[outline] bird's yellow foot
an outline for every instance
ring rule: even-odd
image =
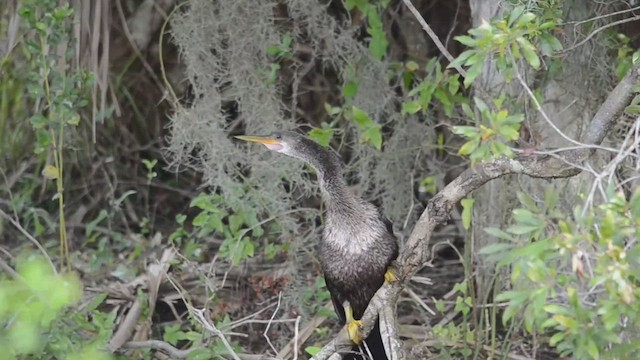
[[[362,326],[362,320],[355,320],[353,316],[353,312],[351,306],[347,300],[343,305],[345,313],[346,323],[346,329],[348,334],[351,341],[357,345],[361,344],[363,340],[360,331],[360,326]]]
[[[363,324],[361,320],[354,320],[352,321],[347,323],[347,330],[349,337],[353,343],[357,345],[361,344],[363,340],[360,331],[360,327]]]
[[[388,267],[386,272],[385,275],[385,281],[386,283],[390,283],[394,282],[398,280],[394,272],[393,271],[392,267]]]

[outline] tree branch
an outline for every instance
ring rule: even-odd
[[[404,285],[429,259],[428,245],[435,227],[447,221],[454,206],[462,199],[491,180],[510,174],[520,174],[538,178],[568,178],[578,174],[582,171],[572,163],[578,165],[587,160],[594,151],[589,148],[561,151],[553,156],[546,154],[521,155],[513,159],[499,158],[490,162],[477,164],[466,170],[433,197],[420,217],[394,266],[399,281],[389,284],[385,283],[372,299],[362,318],[363,324],[360,330],[364,338],[370,333],[380,312],[384,306],[394,305]],[[590,145],[599,145],[633,96],[633,87],[640,79],[640,66],[635,66],[629,72],[607,97],[590,123],[584,142]],[[344,346],[345,331],[341,331],[339,335],[329,343],[311,359],[324,360]]]

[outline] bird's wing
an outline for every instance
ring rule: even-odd
[[[338,291],[329,277],[325,276],[325,281],[327,288],[330,293],[332,302],[334,307],[334,311],[335,311],[341,324],[346,324],[346,317],[344,309],[342,302],[338,299],[336,295]]]

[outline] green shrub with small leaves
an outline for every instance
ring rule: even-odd
[[[89,358],[100,360],[110,358],[107,354],[97,350],[108,343],[113,327],[115,314],[105,314],[94,310],[103,301],[106,296],[99,296],[81,312],[73,312],[70,307],[81,299],[82,289],[79,279],[70,274],[56,274],[48,262],[40,257],[22,257],[17,262],[17,273],[10,278],[0,276],[0,349],[0,359],[33,358],[37,359],[54,358],[85,359]],[[91,314],[91,321],[86,317]],[[89,332],[94,335],[86,336]]]
[[[486,231],[504,241],[481,249],[481,254],[495,258],[500,266],[511,266],[512,289],[498,295],[495,300],[508,302],[502,318],[505,324],[524,320],[524,327],[529,333],[547,336],[549,344],[556,347],[562,354],[580,359],[619,358],[638,358],[640,354],[640,290],[637,285],[640,278],[640,246],[637,242],[640,237],[640,188],[628,202],[623,194],[609,191],[606,203],[591,209],[576,206],[572,214],[565,213],[557,205],[558,194],[550,187],[542,205],[523,193],[519,197],[523,207],[513,211],[514,225],[504,231],[493,228]]]

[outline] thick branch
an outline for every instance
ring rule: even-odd
[[[466,170],[431,199],[414,228],[394,268],[400,281],[384,285],[372,299],[362,318],[363,324],[361,330],[364,337],[368,336],[382,308],[388,304],[394,304],[405,282],[419,270],[429,259],[428,246],[435,227],[447,221],[451,211],[457,202],[489,181],[510,174],[521,174],[537,178],[567,178],[578,174],[582,171],[572,164],[580,164],[589,158],[592,149],[587,148],[560,152],[553,156],[541,154],[523,155],[514,159],[500,158],[487,163],[478,164]],[[640,79],[640,66],[635,66],[609,95],[591,121],[584,142],[591,145],[599,145],[633,96],[633,87]],[[321,352],[311,359],[324,360],[337,351],[341,343],[338,336],[323,348]]]
[[[640,79],[640,69],[637,65],[629,71],[619,84],[615,87],[606,100],[601,106],[592,121],[586,136],[584,142],[588,144],[600,144],[614,123],[614,121],[622,112],[629,103],[634,95],[633,87]]]

